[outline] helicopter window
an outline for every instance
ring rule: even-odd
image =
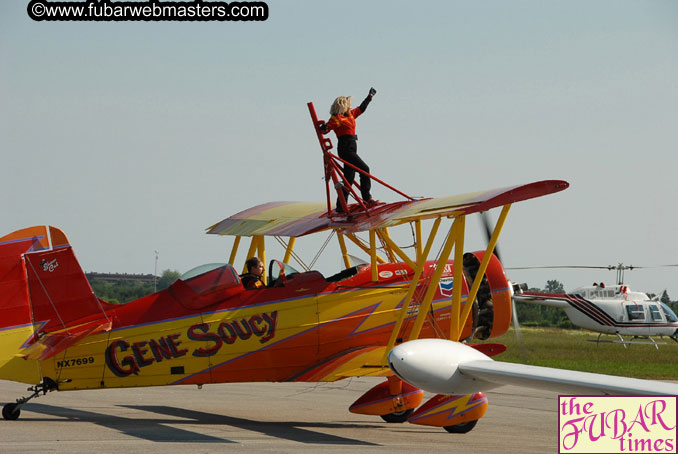
[[[629,319],[630,320],[643,320],[645,319],[645,315],[642,306],[639,306],[634,304],[632,305],[627,305],[626,308]]]
[[[662,317],[658,307],[654,305],[650,305],[649,307],[652,320],[655,321],[662,321]]]
[[[672,323],[677,322],[678,322],[678,318],[674,312],[667,305],[663,303],[660,303],[663,311],[668,321]]]
[[[597,297],[604,298],[613,298],[614,296],[614,290],[609,289],[605,289],[603,290],[598,290],[595,292]]]

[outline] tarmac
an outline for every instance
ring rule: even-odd
[[[490,403],[488,411],[473,430],[466,434],[450,434],[441,428],[384,422],[381,418],[350,413],[347,408],[366,391],[384,379],[359,378],[330,383],[249,383],[206,385],[200,390],[195,386],[184,386],[81,391],[53,392],[32,400],[22,408],[20,418],[15,421],[0,420],[0,453],[87,453],[137,453],[152,454],[238,452],[285,453],[289,452],[358,453],[384,452],[395,453],[557,453],[557,393],[507,386],[486,393]],[[7,403],[29,394],[24,384],[0,381],[0,402]],[[424,402],[433,395],[426,394]]]

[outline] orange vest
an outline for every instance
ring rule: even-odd
[[[338,138],[344,135],[356,135],[356,123],[355,119],[362,114],[361,107],[357,107],[349,112],[348,115],[332,115],[327,122],[328,130],[333,130]]]

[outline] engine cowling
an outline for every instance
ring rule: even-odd
[[[511,322],[512,302],[510,285],[506,277],[501,262],[493,255],[490,260],[476,297],[472,311],[463,334],[462,339],[471,336],[481,340],[502,336],[508,331]],[[464,254],[463,262],[465,278],[470,289],[477,277],[478,270],[486,251],[477,251]]]

